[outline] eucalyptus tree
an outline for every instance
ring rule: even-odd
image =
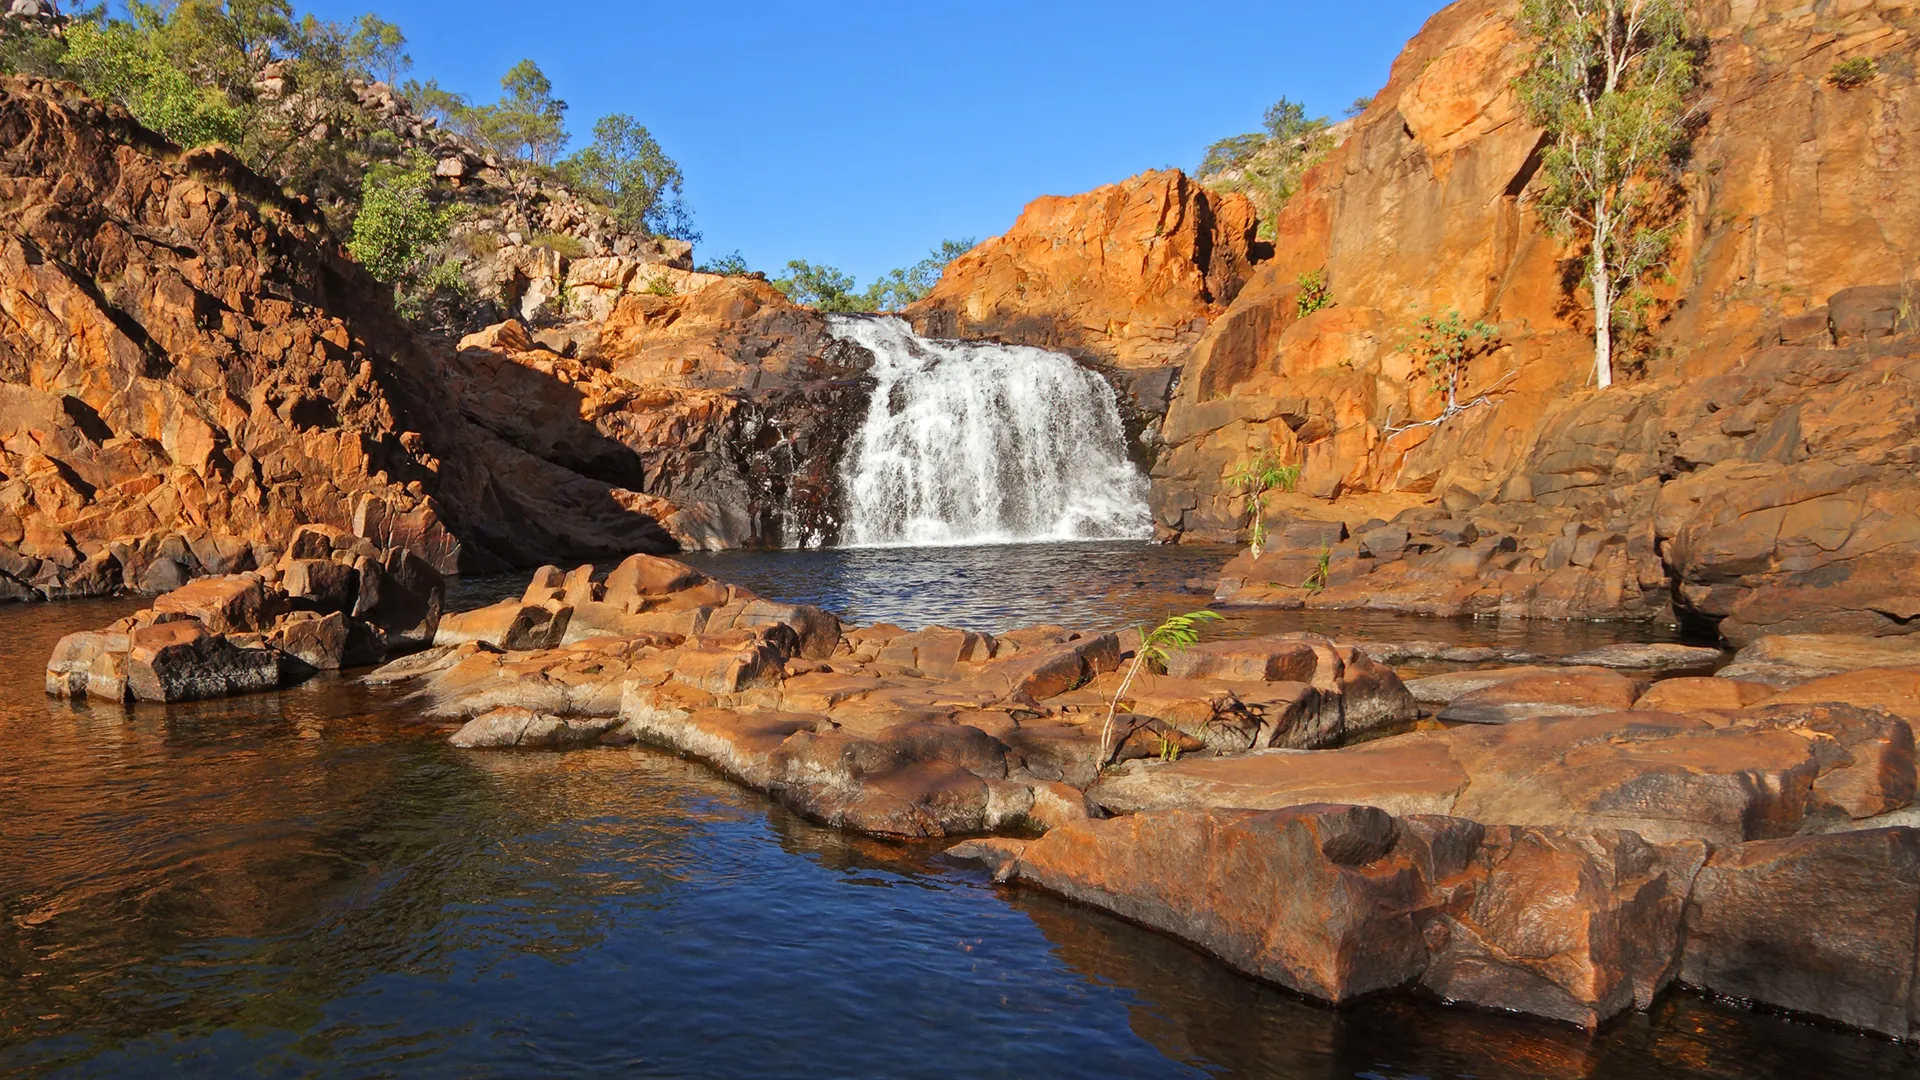
[[[1578,244],[1583,274],[1593,297],[1595,380],[1602,389],[1612,384],[1616,320],[1639,314],[1646,300],[1640,282],[1665,264],[1675,231],[1666,209],[1689,138],[1686,96],[1697,81],[1697,56],[1681,0],[1522,0],[1520,22],[1535,44],[1532,61],[1516,85],[1530,118],[1550,139],[1541,164],[1538,204],[1554,232]]]

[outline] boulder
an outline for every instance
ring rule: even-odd
[[[348,617],[336,610],[324,615],[309,611],[295,612],[281,618],[265,635],[266,643],[314,670],[337,670],[342,667],[347,655],[349,635]]]
[[[1901,668],[1868,668],[1810,680],[1764,699],[1762,705],[1837,702],[1872,708],[1912,722],[1920,723],[1920,666]]]
[[[1375,808],[1309,804],[1271,811],[1231,809],[1165,811],[1065,824],[1026,846],[1015,862],[1017,880],[1180,937],[1249,975],[1334,1003],[1411,982],[1425,968],[1426,950],[1417,914],[1425,897],[1419,866],[1400,840],[1393,817]]]
[[[635,554],[626,558],[610,573],[604,584],[604,599],[608,602],[622,605],[629,611],[639,611],[644,600],[668,595],[704,583],[707,577],[686,564],[669,559],[645,554]]]
[[[223,697],[275,689],[281,678],[280,655],[275,649],[236,646],[223,635],[213,633],[196,619],[182,619],[136,628],[129,633],[126,666],[126,685],[129,696],[138,701],[168,703]]]
[[[181,616],[197,620],[209,631],[216,634],[262,630],[271,619],[266,594],[258,577],[249,573],[197,579],[156,599],[152,608],[157,614]]]
[[[557,648],[564,640],[573,609],[560,602],[553,601],[543,605],[526,605],[516,601],[503,601],[486,607],[445,615],[438,620],[432,641],[437,646],[479,641],[510,651]]]
[[[1697,841],[1655,846],[1632,832],[1504,826],[1486,829],[1476,848],[1460,844],[1458,818],[1410,818],[1402,829],[1428,840],[1423,865],[1430,888],[1445,897],[1440,910],[1423,928],[1430,956],[1420,984],[1445,1000],[1548,1017],[1590,1028],[1624,1011],[1647,1008],[1679,972],[1683,905],[1708,848]]]
[[[1699,872],[1686,911],[1682,979],[1689,984],[1903,1038],[1920,1036],[1920,988],[1915,985],[1920,957],[1920,829],[1894,828],[1750,842],[1716,849]]]
[[[46,669],[46,691],[51,696],[72,699],[85,698],[97,701],[121,702],[128,699],[126,664],[130,641],[126,631],[84,631],[66,635],[57,643]]]
[[[1566,657],[1560,662],[1571,665],[1633,670],[1658,670],[1696,668],[1709,669],[1726,655],[1718,648],[1667,643],[1619,643],[1590,649]]]
[[[1166,668],[1168,676],[1183,679],[1213,678],[1246,681],[1276,681],[1313,682],[1320,657],[1310,643],[1281,636],[1254,639],[1205,642],[1175,652],[1167,659]]]
[[[1634,704],[1635,711],[1659,711],[1682,713],[1704,710],[1738,710],[1762,700],[1775,692],[1773,688],[1763,683],[1720,677],[1682,677],[1655,682]]]

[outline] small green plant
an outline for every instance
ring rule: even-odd
[[[1852,90],[1864,85],[1877,76],[1879,69],[1876,61],[1869,57],[1855,57],[1844,60],[1837,61],[1829,68],[1826,79],[1829,84],[1842,91]]]
[[[644,292],[650,295],[669,297],[674,296],[676,292],[672,283],[663,273],[650,278],[645,287]]]
[[[1450,309],[1441,317],[1421,316],[1414,334],[1417,349],[1426,371],[1434,380],[1432,392],[1445,391],[1447,404],[1444,415],[1452,415],[1462,408],[1457,395],[1469,360],[1491,348],[1498,342],[1497,327],[1482,321],[1466,322],[1458,310]]]
[[[1250,551],[1256,559],[1261,555],[1268,534],[1264,522],[1265,497],[1275,487],[1288,492],[1294,491],[1301,476],[1302,465],[1298,463],[1281,463],[1277,450],[1267,450],[1227,478],[1228,487],[1244,490],[1248,499]]]
[[[555,232],[535,232],[530,241],[530,246],[551,250],[567,259],[583,258],[588,252],[584,241],[570,234]]]
[[[1310,593],[1318,592],[1328,586],[1330,578],[1331,548],[1325,548],[1322,552],[1314,569],[1300,587]]]
[[[1143,666],[1150,661],[1165,666],[1170,656],[1194,646],[1199,641],[1199,629],[1204,623],[1221,620],[1222,616],[1210,610],[1200,610],[1180,615],[1171,615],[1150,633],[1141,628],[1141,642],[1123,679],[1112,698],[1101,734],[1096,767],[1102,769],[1117,750],[1114,739],[1117,710]]]
[[[1325,268],[1301,273],[1296,279],[1300,290],[1296,298],[1296,312],[1299,317],[1304,317],[1324,308],[1332,306],[1334,302],[1327,282]]]
[[[1177,761],[1181,753],[1179,744],[1163,735],[1159,737],[1158,756],[1162,762],[1170,762]]]

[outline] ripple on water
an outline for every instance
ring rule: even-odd
[[[0,1069],[71,1075],[373,1075],[944,1076],[1579,1077],[1914,1076],[1920,1058],[1892,1044],[1678,995],[1593,1037],[1548,1024],[1389,998],[1331,1011],[1241,978],[1173,941],[1043,896],[1001,890],[923,847],[880,844],[815,827],[689,763],[634,748],[554,754],[456,754],[395,695],[332,678],[273,695],[170,709],[66,706],[40,694],[40,663],[62,632],[100,625],[139,605],[113,601],[0,609],[0,892]],[[1055,610],[1063,623],[1178,583],[1190,565],[1169,557],[1152,574],[1096,571],[1110,555],[979,551],[956,563],[821,561],[792,580],[870,618],[965,622],[968,611],[1021,622]],[[737,556],[705,564],[777,572],[782,558]],[[508,585],[461,582],[454,593],[473,603]],[[1023,603],[1012,594],[1049,578],[1055,587]]]

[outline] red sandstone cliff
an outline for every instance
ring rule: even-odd
[[[1184,354],[1153,477],[1155,518],[1163,536],[1232,539],[1242,534],[1246,503],[1225,477],[1268,448],[1304,465],[1302,491],[1321,502],[1290,503],[1277,515],[1343,519],[1357,531],[1389,495],[1439,504],[1411,520],[1410,553],[1385,560],[1354,539],[1325,545],[1268,574],[1268,600],[1462,614],[1646,616],[1674,606],[1742,638],[1772,628],[1906,632],[1920,613],[1920,440],[1914,414],[1920,350],[1911,333],[1920,298],[1920,189],[1911,182],[1920,136],[1913,54],[1920,9],[1911,4],[1707,3],[1697,17],[1708,44],[1680,243],[1639,373],[1609,393],[1589,389],[1591,317],[1562,285],[1562,251],[1529,207],[1541,134],[1523,121],[1510,85],[1527,57],[1507,0],[1462,0],[1435,15],[1396,61],[1388,84],[1281,214],[1275,250]],[[1439,427],[1394,428],[1436,415],[1443,402],[1415,368],[1411,335],[1419,316],[1451,310],[1499,324],[1502,346],[1472,363],[1468,393],[1495,390],[1495,402]],[[1048,235],[1049,219],[1036,215],[1020,229],[1020,250],[1095,249],[1122,266],[1146,257],[1132,233]],[[1136,296],[1080,289],[1079,325],[1124,319]],[[1836,59],[1873,56],[1881,73],[1865,86],[1845,91],[1825,79]],[[1300,318],[1297,279],[1323,271],[1335,304]],[[1305,595],[1297,586],[1324,550],[1336,564],[1335,587]],[[958,263],[938,296],[978,291],[974,265]],[[1555,545],[1589,533],[1598,538],[1575,564]]]
[[[918,331],[931,336],[987,337],[1062,351],[1124,369],[1163,366],[1176,360],[1235,296],[1268,246],[1255,240],[1256,221],[1252,205],[1243,195],[1211,193],[1179,172],[1150,172],[1074,197],[1045,196],[1030,203],[1008,233],[983,242],[951,263],[932,292],[905,312]]]

